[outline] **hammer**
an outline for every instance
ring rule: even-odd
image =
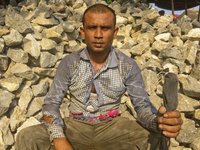
[[[167,112],[171,111],[176,110],[176,109],[178,105],[178,95],[177,93],[178,79],[176,75],[177,74],[171,73],[167,73],[165,76],[165,78],[163,88],[163,97],[164,107],[165,107]],[[169,150],[170,142],[170,138],[165,136],[162,133],[161,137],[160,146],[160,150]]]

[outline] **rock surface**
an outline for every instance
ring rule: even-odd
[[[85,45],[84,41],[80,34],[80,29],[82,17],[84,10],[91,5],[97,3],[102,3],[106,4],[105,1],[99,0],[31,0],[25,1],[15,6],[10,6],[6,9],[0,8],[0,109],[0,150],[14,150],[15,140],[16,134],[22,129],[31,125],[40,124],[42,115],[41,110],[44,98],[51,84],[57,68],[63,57],[84,47]],[[200,150],[200,110],[199,106],[200,94],[200,48],[199,44],[200,38],[200,24],[197,20],[193,20],[184,14],[179,20],[174,20],[171,14],[160,16],[157,9],[140,8],[135,8],[134,4],[140,0],[117,0],[108,6],[115,10],[117,18],[117,24],[119,31],[112,45],[136,61],[141,70],[145,84],[147,92],[153,105],[158,109],[163,103],[162,91],[166,70],[177,74],[179,82],[178,91],[178,109],[181,113],[184,122],[182,128],[178,137],[171,140],[170,150]],[[137,120],[137,115],[132,105],[127,93],[125,93],[122,98],[120,109],[121,116],[127,117],[131,120]],[[67,93],[60,108],[62,118],[70,116],[68,108],[70,104],[70,97]]]

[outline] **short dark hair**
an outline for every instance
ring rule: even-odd
[[[105,12],[110,11],[114,16],[114,27],[116,24],[116,16],[115,11],[111,8],[103,4],[95,4],[91,6],[86,9],[83,15],[82,20],[82,22],[84,27],[85,18],[85,14],[90,11],[90,12],[94,13],[98,13],[96,14],[101,13],[107,13]]]

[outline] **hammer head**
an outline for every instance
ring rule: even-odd
[[[167,111],[171,111],[176,110],[176,109],[178,105],[178,93],[177,89],[178,83],[178,79],[176,75],[177,74],[172,73],[168,73],[165,75],[165,79],[163,87],[163,98],[164,106],[166,107]]]

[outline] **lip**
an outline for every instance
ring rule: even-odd
[[[93,42],[94,46],[96,47],[100,47],[105,43],[101,42]]]

